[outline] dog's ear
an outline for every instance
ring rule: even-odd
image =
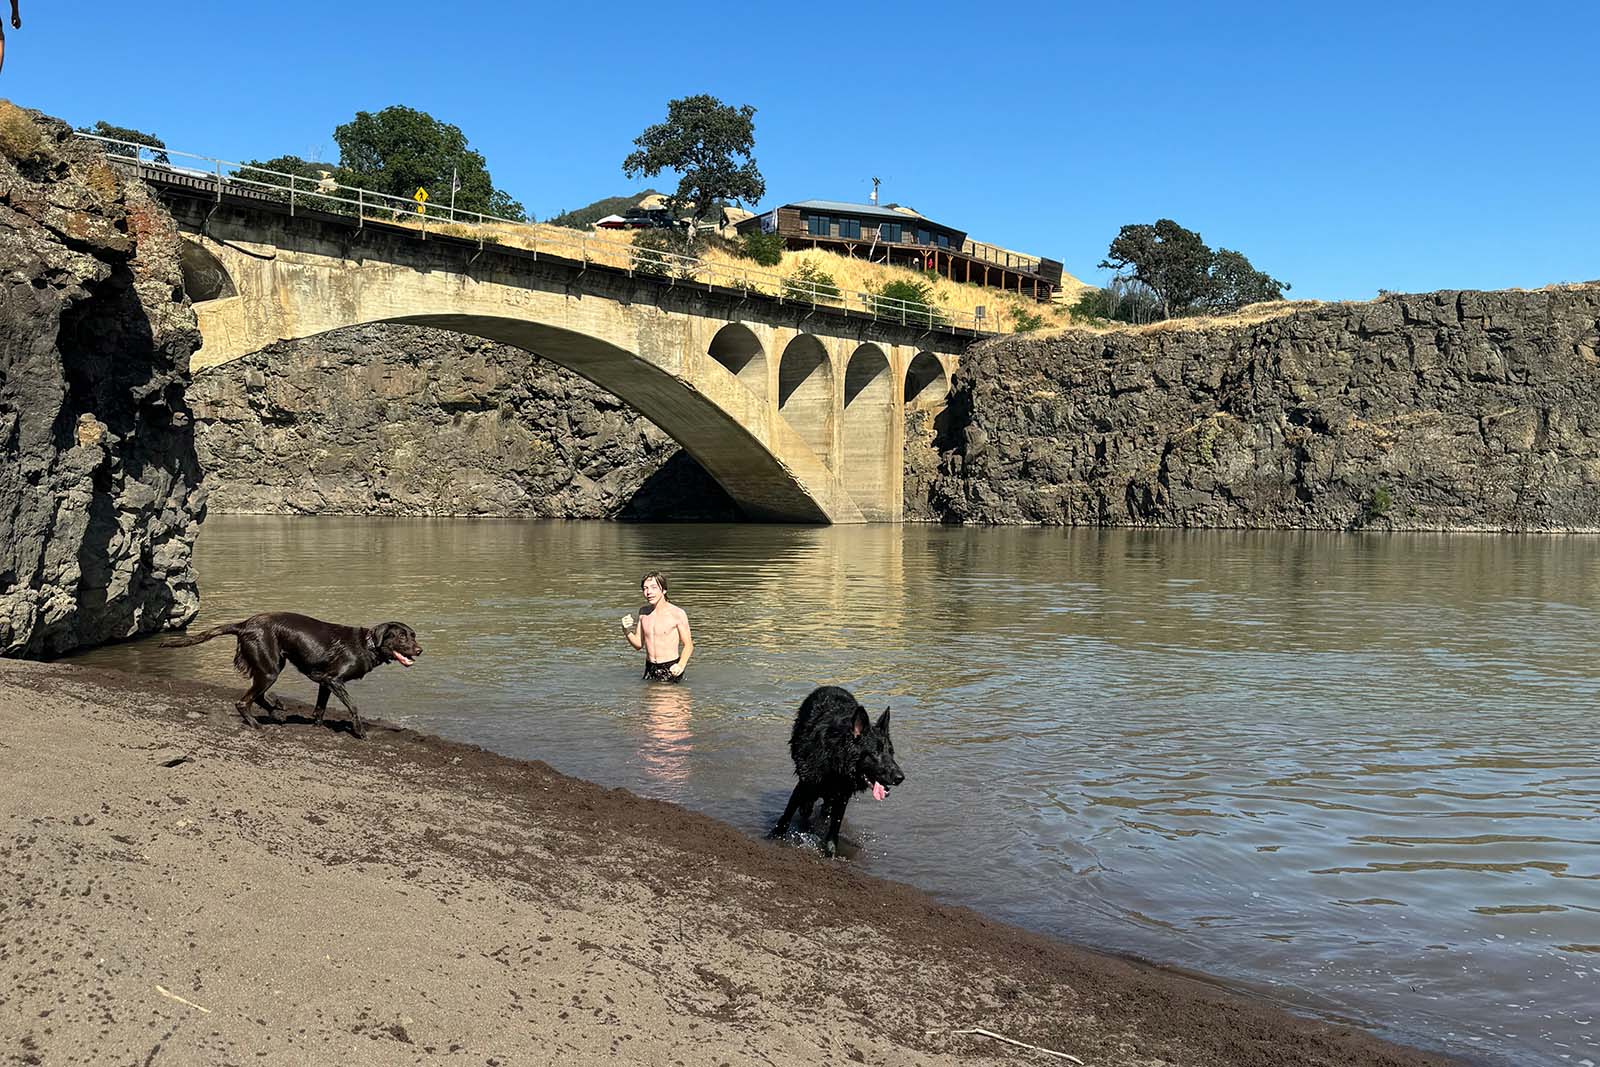
[[[876,729],[879,731],[887,731],[890,723],[890,708],[886,706],[885,710],[876,723]]]
[[[376,626],[368,631],[368,639],[369,647],[375,651],[381,649],[392,624],[384,623]]]
[[[870,723],[866,710],[862,707],[858,705],[854,714],[853,721],[853,735],[859,737],[869,729]]]

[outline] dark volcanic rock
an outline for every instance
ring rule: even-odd
[[[87,143],[71,139],[68,126],[0,100],[0,655],[41,656],[181,624],[194,616],[199,602],[189,556],[204,505],[184,394],[190,354],[199,342],[195,319],[181,288],[178,237],[170,219],[139,184],[126,184]]]
[[[663,432],[611,395],[574,374],[518,348],[434,329],[381,324],[355,327],[304,340],[276,344],[260,352],[198,373],[190,393],[197,420],[196,438],[213,511],[236,513],[528,516],[532,517],[734,520],[738,510],[724,491]]]
[[[994,341],[971,350],[955,379],[941,445],[941,471],[924,497],[934,514],[953,522],[1239,527],[1539,530],[1600,530],[1600,283],[1535,291],[1455,292],[1386,297],[1367,304],[1317,306],[1251,325],[1150,330]]]
[[[938,448],[938,434],[947,421],[943,408],[938,412],[916,408],[906,410],[903,473],[904,519],[909,522],[938,522],[941,515],[934,505],[935,489],[940,470],[941,454]]]

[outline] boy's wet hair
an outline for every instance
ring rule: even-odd
[[[662,573],[658,571],[652,571],[645,574],[641,580],[641,590],[645,583],[652,579],[656,580],[660,589],[663,594],[667,593],[668,583],[666,576]]]

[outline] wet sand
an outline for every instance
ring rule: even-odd
[[[369,705],[369,739],[310,722],[294,703],[288,724],[243,730],[228,691],[65,665],[0,662],[0,1062],[55,1064],[587,1064],[999,1064],[1071,1062],[955,1031],[978,1026],[1094,1065],[1429,1065],[1454,1061],[1384,1043],[1354,1028],[1300,1018],[1203,980],[1029,934],[809,852],[755,840],[711,818],[558,774],[549,767],[385,725]]]

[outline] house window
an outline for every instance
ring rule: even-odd
[[[929,245],[931,242],[930,232],[924,229],[918,229],[916,235],[918,244],[923,245]]]
[[[859,239],[861,235],[861,225],[859,220],[842,218],[839,221],[839,237],[849,239]]]
[[[949,248],[949,236],[942,234],[938,236],[937,242],[939,247],[944,248]]]
[[[903,224],[886,222],[879,225],[879,239],[884,242],[898,243],[902,240]]]
[[[815,236],[830,236],[830,221],[828,217],[812,215],[807,217],[808,234]]]

